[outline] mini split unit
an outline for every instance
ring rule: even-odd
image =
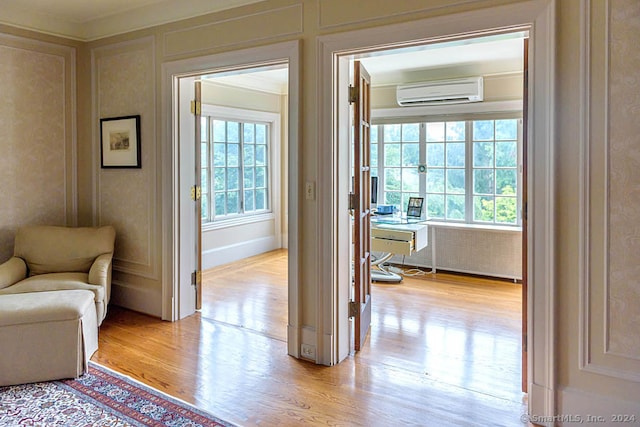
[[[473,77],[471,78],[463,78],[424,82],[397,86],[396,96],[398,104],[402,106],[436,105],[461,103],[478,102],[483,100],[483,77]]]

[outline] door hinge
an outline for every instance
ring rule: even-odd
[[[527,352],[528,350],[528,338],[527,334],[523,334],[522,350],[523,352]]]
[[[192,272],[191,277],[191,285],[194,286],[200,285],[202,281],[202,275],[200,270],[196,270]]]
[[[523,221],[527,221],[527,203],[525,202],[522,207],[521,210],[521,218]]]
[[[196,185],[195,185],[191,187],[190,191],[191,199],[194,201],[200,200],[201,196],[201,187]]]
[[[193,100],[192,99],[190,110],[191,110],[191,114],[200,115],[201,115],[201,102]]]
[[[349,210],[354,210],[356,207],[358,199],[357,198],[355,193],[349,193],[349,195],[348,206]]]
[[[359,315],[360,311],[360,305],[359,303],[354,301],[350,301],[349,304],[349,317],[351,318],[356,317]]]
[[[349,102],[350,104],[355,103],[358,99],[358,87],[354,87],[356,86],[349,85]]]

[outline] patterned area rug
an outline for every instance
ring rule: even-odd
[[[233,424],[218,419],[184,402],[157,391],[143,384],[93,363],[90,363],[89,372],[78,379],[47,382],[5,387],[0,387],[0,426],[108,426],[112,427],[129,426],[163,426],[182,427],[213,426],[233,426]]]

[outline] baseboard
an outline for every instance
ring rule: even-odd
[[[202,269],[208,269],[256,255],[273,250],[278,249],[280,246],[275,236],[268,236],[270,237],[259,238],[236,244],[207,250],[202,252]]]
[[[635,425],[640,422],[640,415],[638,402],[620,399],[601,394],[593,393],[578,389],[568,387],[560,390],[558,394],[558,425],[567,425],[567,426],[579,424],[605,426]]]
[[[529,406],[528,411],[529,419],[533,424],[548,427],[556,426],[553,420],[554,410],[554,399],[553,390],[551,390],[538,384],[530,383],[528,387],[528,398]]]
[[[113,280],[111,287],[111,295],[110,304],[112,304],[156,317],[161,318],[162,314],[162,296],[160,291],[155,291],[148,289],[134,287]]]

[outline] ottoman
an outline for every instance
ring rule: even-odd
[[[18,294],[0,295],[0,386],[78,377],[87,371],[89,359],[98,347],[98,330],[94,292],[87,290],[57,290],[59,291],[34,292]]]

